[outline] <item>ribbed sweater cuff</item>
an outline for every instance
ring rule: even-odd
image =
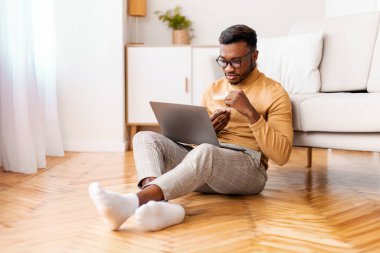
[[[249,128],[250,127],[252,131],[256,131],[265,125],[266,123],[265,119],[261,116],[260,115],[260,119],[256,122],[253,124],[249,124]]]

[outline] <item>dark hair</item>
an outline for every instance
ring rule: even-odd
[[[219,43],[222,44],[230,44],[242,41],[246,42],[247,44],[251,49],[251,50],[255,50],[256,49],[257,41],[257,35],[255,31],[251,28],[245,25],[235,25],[230,27],[229,27],[222,32],[219,38]]]

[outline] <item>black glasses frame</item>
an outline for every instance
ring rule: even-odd
[[[255,52],[253,51],[249,51],[248,53],[239,59],[230,60],[230,61],[225,60],[222,56],[218,56],[218,58],[216,60],[217,63],[220,67],[225,68],[229,65],[230,65],[234,68],[238,68],[241,67],[241,63],[246,59],[247,59],[247,57],[253,53]]]

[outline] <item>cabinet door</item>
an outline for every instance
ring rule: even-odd
[[[205,90],[215,81],[224,76],[222,69],[217,65],[215,60],[219,55],[219,47],[194,47],[193,50],[193,94],[193,105],[201,105],[201,99]]]
[[[151,101],[168,102],[172,103],[191,104],[191,47],[128,47],[128,53],[127,74],[128,78],[127,82],[128,88],[128,123],[155,123],[157,122],[149,103]]]

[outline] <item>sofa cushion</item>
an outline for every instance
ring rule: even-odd
[[[323,93],[315,93],[313,94],[290,94],[290,97],[292,105],[292,111],[293,125],[293,129],[296,130],[300,131],[304,130],[302,128],[300,112],[300,106],[303,101],[310,98],[323,95]]]
[[[323,31],[318,31],[320,32],[309,33],[292,36],[282,37],[267,39],[259,39],[257,47],[259,51],[258,64],[258,68],[267,76],[279,82],[289,94],[306,93],[315,93],[319,92],[321,84],[320,78],[319,67],[322,55],[323,39]]]
[[[293,145],[296,146],[319,147],[324,148],[330,148],[339,149],[354,150],[371,151],[380,152],[380,133],[344,133],[322,132],[303,132],[295,131]]]
[[[379,20],[379,12],[375,12],[366,14],[336,17],[325,19],[319,21],[296,24],[292,27],[290,34],[296,34],[320,30],[324,30],[324,43],[323,54],[320,68],[322,84],[320,90],[324,92],[341,91],[345,91],[366,90],[371,61],[377,33],[377,28]]]
[[[323,95],[306,99],[300,103],[300,111],[302,130],[306,132],[310,131],[323,132],[380,132],[380,115],[379,111],[380,105],[380,93],[328,93]]]
[[[376,43],[373,55],[372,63],[368,82],[367,87],[367,91],[370,92],[380,92],[380,24],[379,26],[377,36]]]

